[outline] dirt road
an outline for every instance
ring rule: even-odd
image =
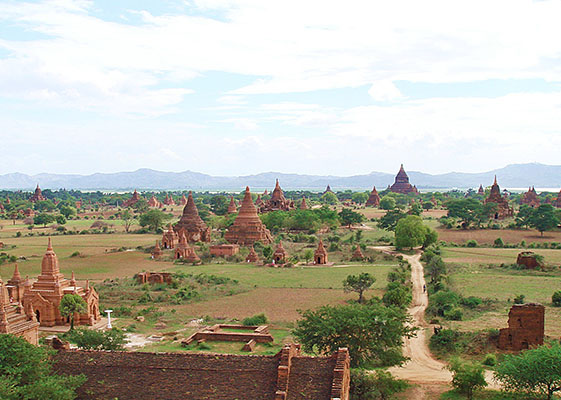
[[[402,255],[412,265],[411,273],[413,301],[409,311],[413,319],[413,325],[419,328],[416,337],[405,339],[404,348],[404,355],[410,358],[410,361],[406,363],[403,367],[395,367],[390,369],[391,373],[395,376],[399,378],[418,383],[450,383],[452,378],[451,372],[445,369],[445,364],[433,358],[427,345],[426,338],[426,333],[428,326],[424,318],[425,310],[428,304],[428,294],[423,290],[425,282],[422,264],[420,262],[420,253],[412,256]]]

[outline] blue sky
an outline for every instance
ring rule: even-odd
[[[417,1],[371,2],[352,0],[343,3],[328,1],[202,0],[0,1],[0,140],[3,160],[0,173],[95,173],[150,168],[169,171],[191,170],[218,175],[240,175],[268,171],[345,175],[382,171],[394,173],[403,162],[407,169],[433,173],[454,171],[477,172],[523,162],[558,164],[561,145],[561,41],[561,26],[556,18],[561,14],[560,1]]]

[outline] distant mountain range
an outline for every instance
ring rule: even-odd
[[[352,189],[371,189],[374,185],[381,191],[394,182],[395,175],[381,172],[346,177],[291,174],[269,172],[246,176],[230,177],[212,176],[191,171],[179,172],[164,172],[148,169],[140,169],[134,172],[100,173],[89,175],[63,174],[50,174],[44,173],[31,176],[19,173],[0,175],[0,189],[21,190],[34,189],[38,183],[43,189],[115,190],[206,190],[242,190],[246,185],[256,190],[273,189],[277,177],[283,189],[324,190],[328,184],[335,190]],[[414,171],[408,171],[411,183],[422,189],[478,188],[480,184],[487,186],[491,185],[496,174],[502,188],[525,188],[532,185],[538,188],[561,188],[561,166],[553,166],[536,163],[528,164],[512,164],[503,168],[481,173],[463,173],[453,172],[435,175]]]

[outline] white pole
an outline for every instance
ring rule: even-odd
[[[114,311],[109,309],[104,311],[106,313],[107,313],[108,322],[107,325],[107,329],[112,329],[111,318],[111,313]]]

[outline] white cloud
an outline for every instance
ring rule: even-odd
[[[402,94],[396,86],[390,81],[377,81],[372,84],[368,92],[373,99],[377,101],[394,101],[403,98]]]

